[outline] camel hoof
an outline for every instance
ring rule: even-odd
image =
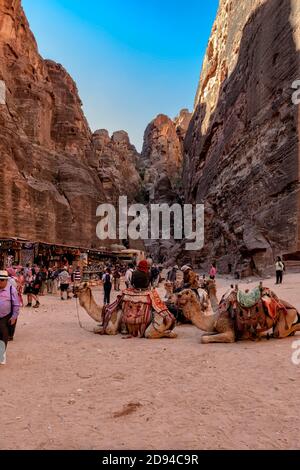
[[[104,332],[103,327],[98,327],[93,329],[95,335],[96,334],[100,334],[100,335],[104,334]]]
[[[173,331],[169,333],[168,338],[174,339],[178,337],[178,335],[174,332]]]
[[[209,337],[207,336],[202,336],[201,339],[201,343],[204,344],[208,344],[209,342]]]

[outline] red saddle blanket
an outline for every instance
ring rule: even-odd
[[[155,290],[140,291],[133,289],[126,289],[117,297],[116,301],[111,304],[104,309],[104,317],[103,326],[105,330],[114,312],[118,309],[122,308],[122,322],[131,325],[139,325],[140,336],[143,336],[147,327],[151,321],[151,312],[152,308],[156,313],[161,314],[164,318],[168,315],[173,317],[166,305],[161,299],[157,291]],[[175,318],[174,323],[175,325]]]

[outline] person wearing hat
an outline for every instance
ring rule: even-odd
[[[183,278],[183,286],[181,286],[185,289],[190,289],[197,290],[199,287],[199,282],[197,274],[192,269],[191,265],[185,265],[180,269],[183,273],[184,277]]]
[[[150,284],[150,280],[149,265],[147,261],[143,260],[139,262],[137,269],[133,272],[132,277],[132,286],[136,289],[148,289]]]
[[[63,270],[61,272],[58,277],[59,278],[61,295],[61,300],[64,300],[64,292],[68,293],[67,294],[67,299],[70,299],[69,293],[70,277],[67,266],[64,266]]]
[[[0,342],[4,343],[4,353],[0,360],[0,364],[2,365],[6,364],[6,351],[7,345],[9,338],[10,333],[9,332],[10,326],[15,325],[19,314],[20,304],[18,294],[16,288],[9,284],[9,276],[7,271],[0,271]]]

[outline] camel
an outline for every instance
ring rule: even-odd
[[[175,326],[175,320],[171,313],[165,309],[160,312],[156,312],[153,308],[150,317],[141,334],[141,324],[133,324],[128,322],[123,322],[124,314],[124,304],[127,302],[121,302],[119,306],[113,311],[111,315],[106,316],[107,307],[100,306],[96,303],[91,290],[87,284],[84,284],[77,288],[77,293],[80,305],[84,308],[88,315],[101,325],[94,329],[95,334],[116,335],[121,332],[121,334],[128,334],[134,336],[143,336],[148,339],[169,338],[176,338],[177,334],[172,330]],[[131,302],[128,304],[132,304],[135,302]],[[127,292],[129,291],[124,291],[123,294]]]
[[[226,293],[222,298],[221,302],[217,305],[216,288],[214,281],[206,281],[205,284],[208,290],[213,309],[215,313],[209,316],[205,315],[201,308],[194,292],[190,290],[185,290],[177,295],[178,303],[184,314],[198,328],[209,333],[202,336],[201,340],[204,344],[219,342],[232,343],[240,339],[252,339],[249,330],[243,332],[243,323],[241,331],[237,332],[237,323],[244,321],[242,310],[238,310],[237,297],[238,290],[235,288]],[[249,321],[253,323],[256,329],[252,326],[252,332],[254,331],[253,339],[261,338],[263,334],[272,329],[274,338],[284,338],[295,334],[296,331],[300,331],[300,315],[294,307],[286,302],[278,299],[276,295],[268,289],[262,289],[262,296],[267,296],[271,299],[275,299],[279,308],[274,318],[270,317],[263,311],[261,310],[259,318],[255,307],[256,318],[248,320],[248,314],[245,322]],[[262,324],[257,324],[259,320]]]

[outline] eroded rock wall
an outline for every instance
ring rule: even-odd
[[[195,109],[185,141],[184,180],[186,202],[205,203],[206,212],[205,235],[205,248],[199,253],[194,253],[193,258],[204,267],[214,259],[218,261],[220,270],[227,271],[232,264],[232,269],[248,274],[254,271],[262,272],[267,266],[273,265],[274,256],[300,251],[298,231],[299,219],[299,161],[298,108],[292,102],[292,82],[300,77],[299,56],[300,32],[300,2],[286,0],[221,0],[218,13],[209,42],[195,102]]]
[[[137,171],[133,168],[137,153],[130,143],[124,132],[115,133],[112,139],[107,140],[106,147],[99,152],[98,137],[97,133],[92,135],[82,109],[76,85],[70,76],[61,65],[49,60],[45,60],[39,55],[37,45],[22,8],[20,0],[0,0],[0,80],[4,81],[6,88],[6,103],[0,107],[0,236],[17,237],[45,242],[79,246],[96,247],[105,244],[96,238],[96,209],[98,205],[111,199],[111,195],[105,186],[107,183],[103,174],[107,174],[109,165],[112,169],[108,177],[112,179],[114,195],[125,188],[133,199],[138,188],[139,180]],[[106,163],[104,155],[109,155],[110,163]]]

